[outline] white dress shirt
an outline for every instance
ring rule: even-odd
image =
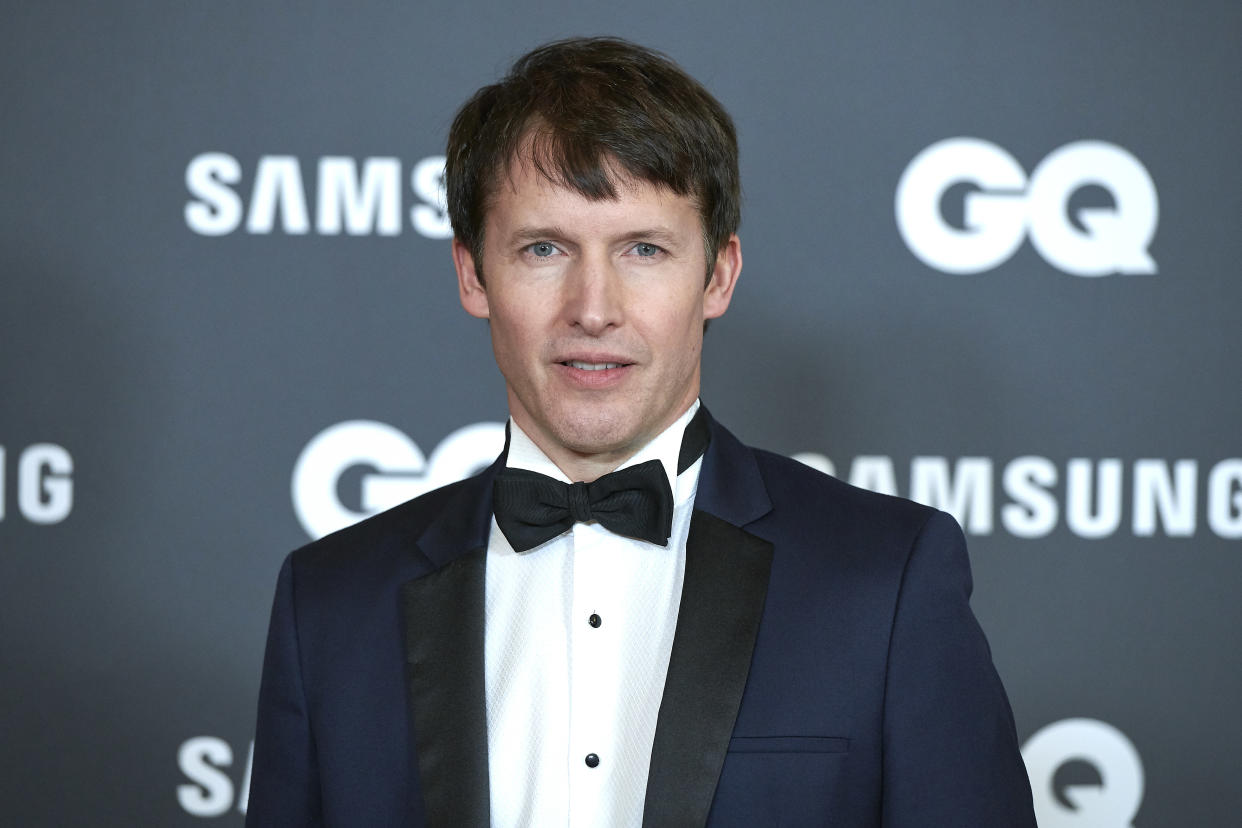
[[[669,476],[675,507],[668,547],[612,534],[597,523],[576,523],[571,530],[527,552],[517,555],[493,519],[486,560],[485,661],[489,776],[492,826],[515,826],[640,826],[652,746],[677,619],[684,573],[686,542],[702,458],[679,476],[675,473],[684,429],[699,406],[697,399],[684,415],[620,467],[658,459]],[[526,469],[572,483],[511,419],[507,466]]]

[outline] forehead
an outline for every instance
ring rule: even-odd
[[[665,225],[688,225],[690,230],[697,232],[699,220],[697,203],[691,197],[674,192],[671,188],[636,177],[613,164],[601,172],[611,181],[615,196],[592,197],[545,174],[527,157],[519,153],[500,173],[487,204],[485,222],[492,226],[541,220],[572,224],[647,222]]]

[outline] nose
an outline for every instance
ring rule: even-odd
[[[610,328],[621,325],[624,317],[624,287],[619,273],[607,254],[584,255],[567,274],[565,304],[566,322],[590,336],[601,336]]]

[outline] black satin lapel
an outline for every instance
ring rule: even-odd
[[[654,741],[646,794],[643,825],[647,828],[700,826],[706,823],[746,683],[767,591],[772,555],[772,545],[719,518],[697,510],[693,514],[687,544],[685,576],[676,630]]]
[[[401,599],[405,627],[406,673],[427,825],[453,828],[490,825],[484,666],[484,630],[485,548],[478,548],[432,573],[401,585]]]
[[[677,472],[678,476],[685,471],[704,454],[710,442],[710,416],[705,408],[701,404],[684,430],[678,458]]]

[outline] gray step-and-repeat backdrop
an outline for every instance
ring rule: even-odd
[[[717,94],[737,119],[743,155],[745,272],[731,312],[708,333],[703,400],[746,441],[796,456],[857,484],[914,498],[952,511],[970,538],[979,613],[1012,701],[1043,827],[1103,828],[1238,825],[1242,680],[1237,630],[1242,623],[1242,224],[1242,12],[1234,2],[1152,2],[753,4],[643,0],[589,7],[463,1],[396,4],[5,4],[0,62],[0,825],[240,825],[245,808],[254,712],[270,598],[282,556],[313,537],[474,470],[497,451],[506,410],[484,325],[459,309],[440,194],[443,137],[458,103],[532,45],[567,34],[618,33],[670,53]]]

